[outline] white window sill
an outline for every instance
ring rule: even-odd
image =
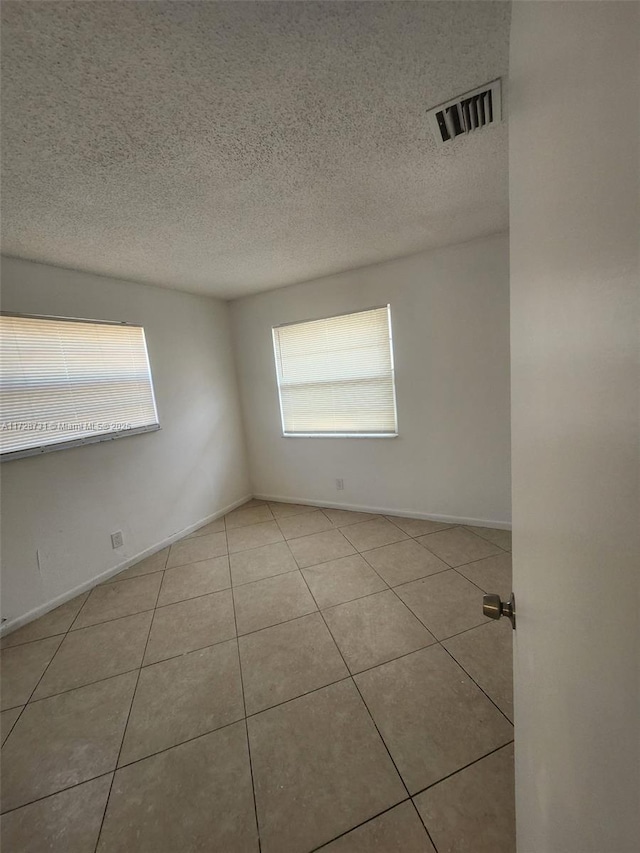
[[[3,463],[18,459],[72,448],[80,446],[104,442],[160,430],[160,424],[151,424],[149,425],[120,431],[108,432],[62,442],[36,446],[8,452],[1,455],[0,460]]]
[[[284,438],[394,438],[399,437],[399,433],[329,433],[319,432],[321,433],[281,433]]]

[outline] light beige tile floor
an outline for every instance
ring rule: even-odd
[[[395,849],[408,853],[512,853],[515,849],[512,740],[511,631],[509,624],[486,622],[481,613],[483,591],[510,592],[510,535],[504,531],[340,510],[253,500],[2,639],[2,835],[8,850],[59,853],[169,853],[204,849],[229,853],[386,853]]]

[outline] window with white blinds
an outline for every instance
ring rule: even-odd
[[[60,318],[2,315],[0,319],[0,453],[3,460],[149,431],[159,427],[144,331],[142,326]]]
[[[287,436],[392,436],[397,434],[397,426],[390,308],[385,306],[351,314],[273,327],[274,349],[282,419],[283,434]]]

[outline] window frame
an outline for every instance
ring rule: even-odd
[[[290,322],[282,323],[272,326],[272,341],[274,360],[274,364],[280,416],[281,436],[285,438],[320,438],[393,439],[399,437],[399,428],[397,402],[395,360],[393,342],[393,334],[390,302],[355,310]],[[395,426],[395,431],[390,432],[286,432],[285,427],[277,349],[277,329],[349,316],[383,309],[387,309],[392,385],[393,407]]]
[[[105,320],[27,313],[1,310],[0,317],[12,317],[36,320],[90,324],[102,326],[123,326],[131,328],[139,328],[142,332],[151,393],[155,417],[155,423],[122,430],[114,430],[80,438],[29,447],[0,454],[0,464],[31,456],[39,456],[46,453],[109,441],[121,438],[158,431],[162,429],[159,419],[156,397],[145,331],[142,325],[125,321],[111,320]]]

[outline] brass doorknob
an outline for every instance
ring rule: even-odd
[[[485,616],[494,619],[500,619],[503,615],[511,621],[512,627],[515,631],[516,624],[515,613],[515,598],[512,591],[509,601],[503,602],[498,594],[487,594],[483,596],[483,612]]]

